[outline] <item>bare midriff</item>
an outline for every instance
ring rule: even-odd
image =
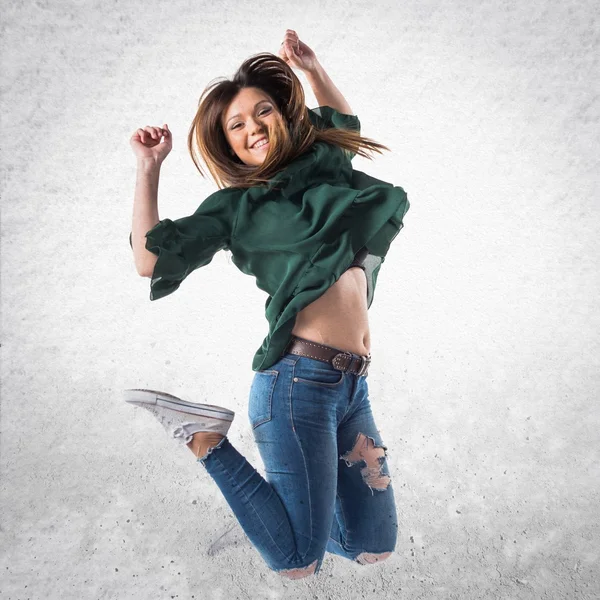
[[[297,315],[292,334],[314,342],[330,346],[359,355],[368,355],[370,351],[370,336],[368,320],[367,299],[367,285],[366,274],[361,268],[353,267],[343,273],[336,283],[329,288],[324,294],[300,311]]]

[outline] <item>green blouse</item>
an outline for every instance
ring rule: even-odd
[[[150,301],[157,300],[174,292],[191,272],[210,263],[218,250],[231,250],[233,262],[241,272],[255,277],[257,287],[266,292],[265,314],[270,331],[253,357],[252,371],[266,370],[278,361],[290,338],[297,313],[320,296],[341,277],[361,248],[366,247],[369,253],[364,264],[367,277],[367,307],[372,305],[378,274],[391,243],[403,227],[403,218],[410,205],[404,189],[374,178],[351,167],[353,154],[333,145],[317,141],[310,149],[275,175],[266,186],[245,189],[229,187],[219,190],[207,197],[192,215],[173,220],[165,218],[146,233],[146,248],[158,256],[150,282]],[[309,110],[310,121],[320,129],[334,127],[361,130],[358,116],[341,114],[327,105]]]

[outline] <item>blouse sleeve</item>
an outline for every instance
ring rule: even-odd
[[[359,118],[355,115],[349,115],[341,113],[329,106],[322,106],[311,109],[308,109],[309,117],[314,126],[320,129],[336,128],[354,130],[360,133],[361,127]],[[355,153],[349,153],[350,158],[354,158]]]
[[[341,113],[329,106],[320,106],[309,110],[309,117],[314,125],[322,129],[325,128],[337,128],[355,130],[360,133],[360,123],[359,118],[355,115],[349,115]]]
[[[226,194],[226,189],[217,191],[206,199],[192,215],[173,220],[167,218],[160,221],[146,233],[145,248],[158,256],[151,278],[150,300],[156,300],[168,295],[178,289],[182,281],[194,270],[209,264],[218,250],[230,248],[236,211],[234,199],[231,194]]]

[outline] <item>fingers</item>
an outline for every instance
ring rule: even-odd
[[[139,138],[142,143],[146,143],[146,140],[148,139],[160,140],[164,136],[165,138],[169,136],[170,132],[166,123],[163,128],[154,126],[150,126],[148,125],[143,128],[138,128],[136,132]]]
[[[287,29],[284,37],[283,44],[289,44],[293,46],[294,45],[295,45],[297,49],[299,44],[299,39],[297,34],[295,30]]]

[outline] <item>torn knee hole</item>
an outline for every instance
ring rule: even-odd
[[[387,475],[381,473],[381,469],[386,456],[385,450],[385,446],[376,447],[373,438],[369,437],[362,433],[358,433],[357,439],[353,448],[341,457],[346,463],[350,467],[363,460],[365,464],[361,469],[361,474],[363,478],[370,487],[381,490],[386,489],[389,485],[391,478]]]

